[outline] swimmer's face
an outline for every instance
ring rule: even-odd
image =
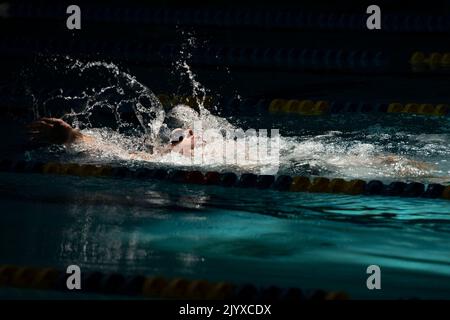
[[[183,144],[183,145],[188,143],[191,144],[194,140],[194,134],[192,129],[184,129],[178,128],[174,130],[171,132],[170,142],[172,146],[177,146]]]

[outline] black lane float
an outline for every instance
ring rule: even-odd
[[[182,183],[202,185],[213,185],[225,187],[268,189],[280,191],[322,193],[357,195],[373,195],[429,198],[450,200],[450,186],[434,183],[426,185],[418,182],[408,182],[396,181],[386,184],[378,180],[365,181],[360,179],[346,180],[339,178],[330,179],[325,177],[318,177],[310,178],[305,176],[273,175],[258,175],[250,173],[244,173],[239,176],[232,172],[221,173],[212,171],[206,172],[175,169],[147,168],[132,169],[125,166],[116,166],[52,162],[46,163],[18,160],[20,161],[2,160],[0,164],[0,171],[7,172],[70,175],[86,177],[106,177],[162,180],[177,183]]]

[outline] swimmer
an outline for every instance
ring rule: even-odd
[[[80,130],[72,128],[70,125],[61,119],[53,118],[42,118],[33,122],[27,126],[31,142],[41,144],[56,144],[70,146],[68,145],[82,143],[88,145],[92,145],[96,142],[93,137],[81,133]],[[192,129],[187,129],[177,128],[171,132],[169,144],[156,151],[156,154],[162,155],[171,152],[176,152],[185,156],[191,156],[195,143],[195,137]],[[151,159],[155,154],[144,152],[135,152],[130,154],[131,157],[137,159]]]
[[[70,125],[61,119],[53,118],[41,118],[28,125],[28,130],[31,142],[42,144],[57,144],[69,146],[73,144],[83,144],[94,147],[96,145],[94,137],[82,133],[77,129],[72,128]],[[150,160],[157,156],[164,155],[173,152],[189,157],[193,155],[193,151],[195,147],[195,142],[196,138],[193,131],[184,124],[178,122],[176,124],[188,129],[178,128],[172,130],[168,144],[160,148],[156,149],[154,153],[146,152],[131,152],[129,155],[131,159],[140,160]],[[371,164],[378,166],[389,166],[400,176],[413,176],[429,174],[434,168],[432,165],[426,163],[408,159],[395,155],[382,155],[373,157],[370,160]],[[100,149],[105,150],[109,146],[102,144]],[[111,146],[111,152],[115,149]],[[352,162],[357,161],[353,158]]]

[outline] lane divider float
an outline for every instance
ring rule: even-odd
[[[363,50],[329,49],[318,49],[287,47],[282,48],[276,47],[237,47],[213,45],[206,48],[199,48],[193,49],[191,63],[196,66],[230,66],[257,68],[281,68],[287,70],[318,70],[354,72],[373,72],[378,73],[388,71],[397,67],[391,63],[392,56],[383,51]],[[75,43],[55,42],[44,38],[39,41],[30,41],[28,37],[17,36],[5,39],[0,45],[0,51],[13,55],[26,55],[49,51],[65,54],[75,54],[88,55],[94,52],[99,52],[108,57],[127,61],[131,58],[135,61],[156,65],[164,65],[180,60],[180,46],[175,43],[165,43],[158,45],[147,43],[130,42],[129,40],[111,42],[107,40],[93,42],[81,40]]]
[[[421,51],[417,51],[411,54],[409,62],[412,70],[417,72],[424,71],[450,71],[450,52],[436,52],[426,53]]]
[[[139,296],[154,299],[212,300],[251,301],[278,302],[316,300],[346,300],[350,298],[346,292],[318,290],[304,290],[297,288],[282,288],[275,286],[256,286],[252,284],[234,284],[226,281],[212,282],[202,279],[188,279],[180,277],[168,278],[161,276],[155,276],[133,275],[129,276],[118,273],[106,273],[98,271],[91,271],[81,274],[81,290],[68,290],[66,284],[68,273],[54,268],[45,268],[28,266],[0,265],[0,287],[9,287],[25,289],[50,290],[77,294],[84,293],[94,293],[108,295]]]
[[[275,115],[281,115],[286,114],[300,116],[322,116],[338,114],[374,113],[405,114],[411,114],[423,116],[444,117],[450,115],[450,105],[445,103],[437,103],[409,102],[405,103],[397,102],[385,103],[342,101],[314,100],[306,99],[302,100],[277,98],[276,99],[252,98],[222,98],[210,96],[206,96],[202,98],[198,98],[191,96],[183,96],[161,93],[156,96],[159,100],[166,111],[179,104],[187,105],[195,109],[201,104],[206,108],[213,107],[220,105],[223,106],[223,114],[229,114],[252,115],[256,112],[261,113],[269,113]],[[0,103],[1,111],[17,115],[26,115],[28,110],[26,106],[31,105],[30,101],[25,103],[21,97],[3,96],[0,92],[0,97],[5,98]],[[122,110],[123,113],[134,112],[132,108]]]
[[[321,115],[347,113],[400,113],[421,115],[434,116],[446,116],[450,114],[450,108],[448,104],[411,103],[402,104],[398,102],[390,103],[341,102],[337,101],[331,101],[319,100],[315,101],[311,100],[296,100],[274,99],[268,104],[268,113],[280,114],[284,113],[302,115]]]
[[[87,21],[101,21],[121,23],[128,22],[140,24],[157,24],[168,25],[172,24],[192,26],[217,27],[246,27],[315,30],[365,30],[367,16],[361,13],[343,12],[317,12],[298,9],[262,8],[210,8],[169,8],[165,7],[139,8],[125,8],[118,6],[112,7],[107,10],[93,6],[88,5],[85,14]],[[413,14],[383,13],[382,18],[383,32],[450,32],[449,16],[440,14]],[[60,18],[59,13],[65,9],[63,4],[50,7],[44,3],[12,2],[9,14],[14,17],[27,18]]]
[[[223,104],[229,113],[238,112],[245,113],[246,111],[250,112],[255,110],[260,111],[267,111],[272,114],[291,114],[305,116],[318,116],[331,114],[352,113],[388,113],[411,114],[431,116],[448,116],[450,113],[450,105],[442,103],[436,104],[414,102],[402,103],[398,102],[384,103],[350,102],[352,101],[343,102],[337,101],[317,100],[277,99],[270,100],[262,99],[237,99],[235,98],[218,100],[211,96],[207,96],[202,101],[190,96],[173,96],[165,94],[156,95],[167,110],[178,104],[185,104],[192,107],[196,107],[200,101],[206,107],[213,106],[216,104]]]
[[[315,177],[280,175],[258,175],[250,173],[244,173],[239,176],[232,172],[221,173],[217,172],[203,172],[196,170],[166,169],[158,168],[147,168],[131,169],[125,166],[118,166],[83,164],[51,162],[47,163],[7,160],[0,160],[0,171],[7,172],[70,175],[85,177],[108,177],[163,180],[178,183],[184,183],[202,185],[213,185],[225,187],[233,187],[263,189],[270,189],[280,191],[361,195],[370,195],[433,198],[450,200],[450,186],[434,183],[426,185],[418,182],[408,182],[396,181],[386,184],[378,180],[365,181],[360,179],[346,180],[338,178]]]

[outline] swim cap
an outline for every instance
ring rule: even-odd
[[[167,114],[165,123],[171,128],[182,128],[186,129],[193,126],[194,122],[199,120],[199,113],[194,110],[188,106],[184,105],[177,105]]]

